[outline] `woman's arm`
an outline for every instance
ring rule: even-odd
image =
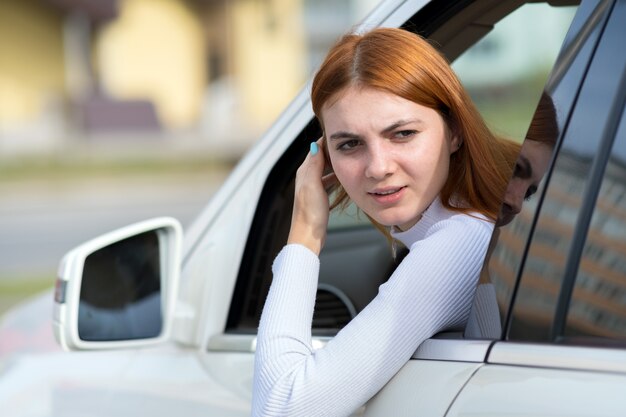
[[[414,244],[410,252],[372,302],[323,348],[315,351],[311,345],[311,326],[319,266],[317,254],[300,245],[288,245],[281,252],[274,263],[274,279],[264,310],[259,328],[254,386],[253,416],[341,416],[350,414],[379,391],[408,360],[422,341],[447,328],[463,325],[467,319],[479,273],[492,229],[489,223],[469,216],[458,215],[433,225],[426,238]]]

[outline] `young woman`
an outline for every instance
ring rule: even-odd
[[[445,59],[430,45],[417,35],[398,29],[377,29],[362,35],[346,35],[333,47],[314,79],[312,90],[313,109],[322,126],[324,137],[311,145],[311,151],[297,172],[294,206],[288,243],[274,261],[274,278],[261,319],[258,336],[253,398],[253,416],[345,416],[353,412],[382,388],[409,359],[421,342],[446,329],[462,329],[467,320],[481,266],[515,156],[489,131]],[[314,351],[311,342],[311,326],[319,269],[319,254],[325,240],[329,211],[328,187],[333,188],[336,206],[351,200],[374,222],[411,250],[369,305],[322,348]],[[323,177],[325,169],[331,168],[333,173]]]

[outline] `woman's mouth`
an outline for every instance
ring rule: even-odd
[[[387,205],[395,203],[403,196],[405,187],[395,187],[391,188],[377,189],[367,193],[378,203]]]
[[[504,202],[501,207],[496,222],[496,227],[504,226],[510,223],[514,219],[516,215],[519,211],[514,211],[512,207],[508,203]]]

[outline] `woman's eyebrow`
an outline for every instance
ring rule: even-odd
[[[419,119],[402,119],[393,123],[381,131],[381,134],[385,135],[391,132],[400,127],[404,126],[408,124],[415,123],[419,124],[424,123]],[[338,131],[329,136],[329,140],[344,139],[361,139],[361,135],[360,135],[346,131]]]
[[[418,119],[408,119],[404,120],[402,119],[395,122],[382,130],[381,134],[387,134],[391,132],[400,127],[407,125],[407,124],[416,123],[418,124],[423,123],[422,120]]]
[[[353,133],[345,131],[338,131],[329,136],[329,140],[346,139],[360,139],[361,137],[360,135]]]
[[[521,168],[521,172],[517,175],[518,178],[527,179],[531,178],[533,174],[533,170],[532,165],[528,159],[528,158],[523,155],[519,155],[517,163],[520,168]]]

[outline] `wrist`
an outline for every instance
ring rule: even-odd
[[[299,244],[307,248],[317,255],[319,255],[323,246],[325,233],[321,233],[313,229],[299,226],[292,226],[288,237],[287,244]]]

